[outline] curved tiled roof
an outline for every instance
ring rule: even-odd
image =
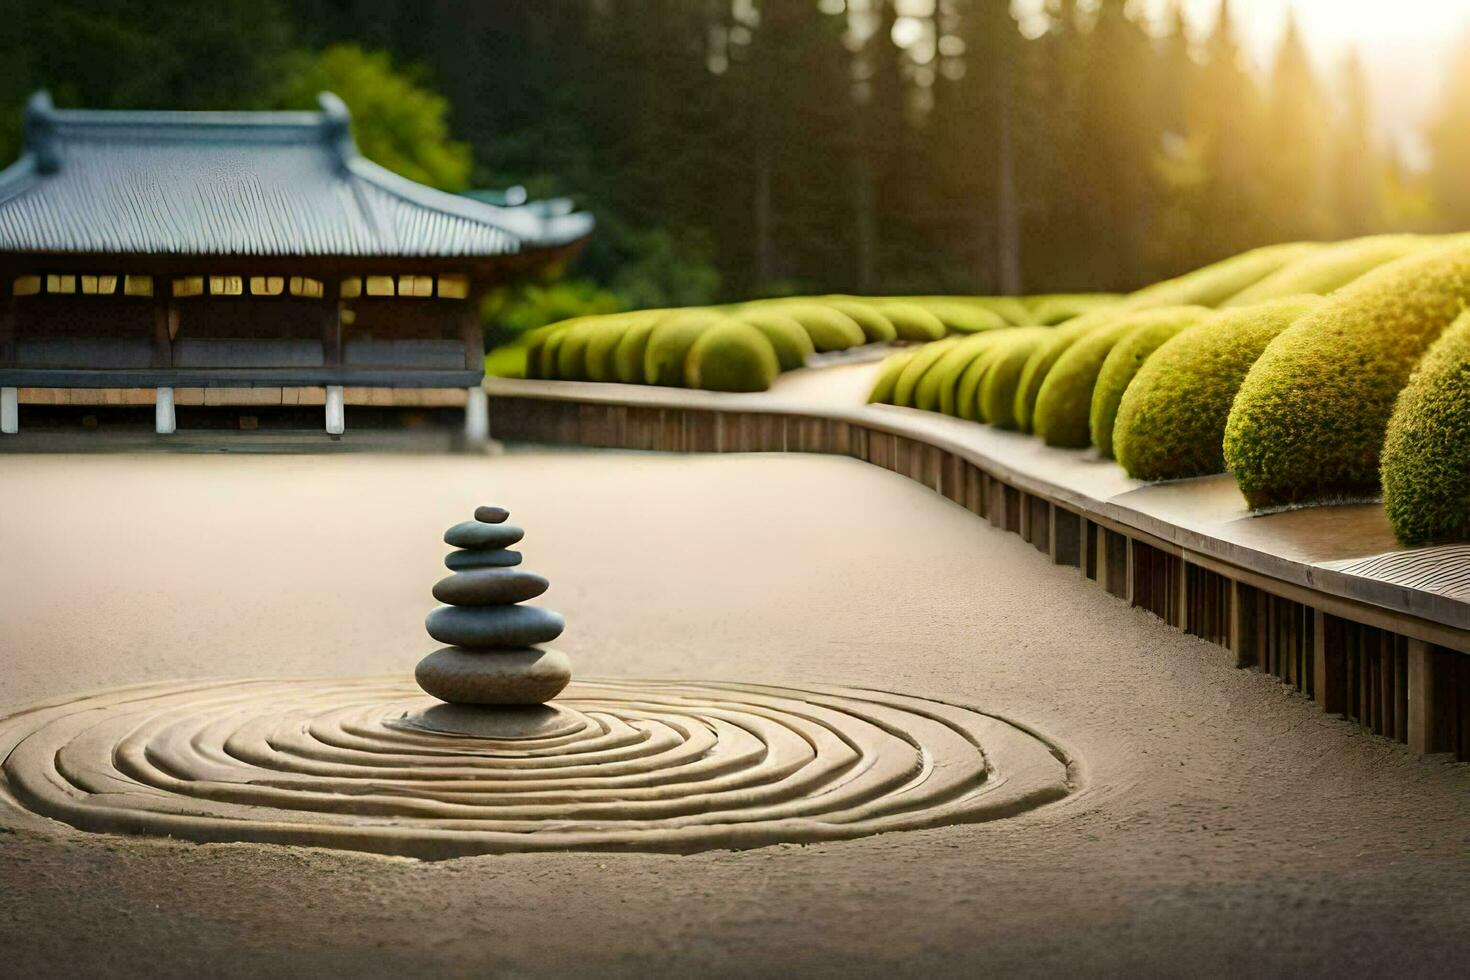
[[[480,258],[568,245],[589,235],[593,219],[585,213],[551,215],[524,207],[499,207],[433,189],[403,178],[359,156],[351,139],[346,108],[334,95],[321,96],[322,112],[126,112],[53,109],[45,93],[38,93],[27,108],[25,153],[0,175],[0,251],[54,253],[79,252],[170,254]]]

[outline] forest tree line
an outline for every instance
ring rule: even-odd
[[[1315,65],[1293,25],[1263,72],[1249,69],[1227,0],[1204,30],[1190,26],[1175,3],[1161,29],[1151,29],[1128,0],[1048,0],[1042,21],[1020,25],[1004,0],[557,0],[485,3],[439,0],[214,0],[210,5],[154,0],[17,0],[0,30],[0,60],[10,65],[0,98],[18,110],[29,90],[49,86],[59,105],[132,108],[250,108],[307,105],[317,87],[335,87],[354,110],[364,151],[390,167],[451,190],[524,184],[533,196],[568,195],[597,215],[600,231],[569,279],[505,313],[524,324],[590,309],[691,304],[790,292],[979,293],[1130,289],[1269,241],[1337,238],[1389,230],[1470,230],[1470,53],[1458,60],[1427,138],[1429,169],[1411,172],[1376,134],[1367,77],[1357,57]],[[15,110],[0,144],[12,156],[20,133]]]

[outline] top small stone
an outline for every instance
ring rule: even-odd
[[[497,524],[505,522],[509,516],[509,511],[501,507],[490,505],[481,505],[476,508],[473,515],[475,520],[482,523]]]
[[[519,527],[503,524],[493,524],[474,521],[466,521],[453,526],[444,533],[444,542],[457,548],[480,549],[495,549],[504,548],[516,543],[522,539],[524,533]]]

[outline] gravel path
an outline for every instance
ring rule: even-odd
[[[1424,760],[1325,715],[1266,676],[1232,669],[1228,654],[1131,609],[954,505],[895,475],[851,460],[792,456],[666,457],[657,455],[523,452],[497,458],[356,456],[8,456],[0,468],[0,705],[132,682],[202,676],[407,674],[432,644],[420,627],[442,568],[441,531],[482,502],[504,503],[526,530],[526,567],[551,578],[545,602],[568,616],[563,648],[579,674],[869,686],[963,702],[1034,725],[1083,759],[1088,786],[1068,800],[1013,819],[827,844],[684,856],[530,855],[425,863],[309,849],[210,844],[0,829],[0,951],[16,976],[509,975],[788,974],[843,977],[970,973],[1450,975],[1470,958],[1470,766]]]

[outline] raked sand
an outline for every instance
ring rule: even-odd
[[[1423,759],[1322,713],[1266,676],[1231,668],[1229,655],[1114,600],[1022,542],[903,478],[852,460],[794,456],[681,457],[615,453],[513,453],[504,457],[171,455],[5,457],[0,471],[0,706],[66,693],[167,678],[409,673],[434,644],[421,629],[442,564],[441,531],[483,502],[504,503],[525,531],[526,567],[552,580],[544,601],[570,622],[560,641],[579,675],[868,686],[964,703],[1033,725],[1083,760],[1086,788],[1060,803],[995,823],[896,833],[847,842],[680,856],[581,854],[494,856],[427,863],[305,848],[213,844],[0,828],[0,957],[19,976],[533,975],[866,976],[1029,973],[1237,974],[1243,972],[1450,975],[1470,957],[1470,767]]]

